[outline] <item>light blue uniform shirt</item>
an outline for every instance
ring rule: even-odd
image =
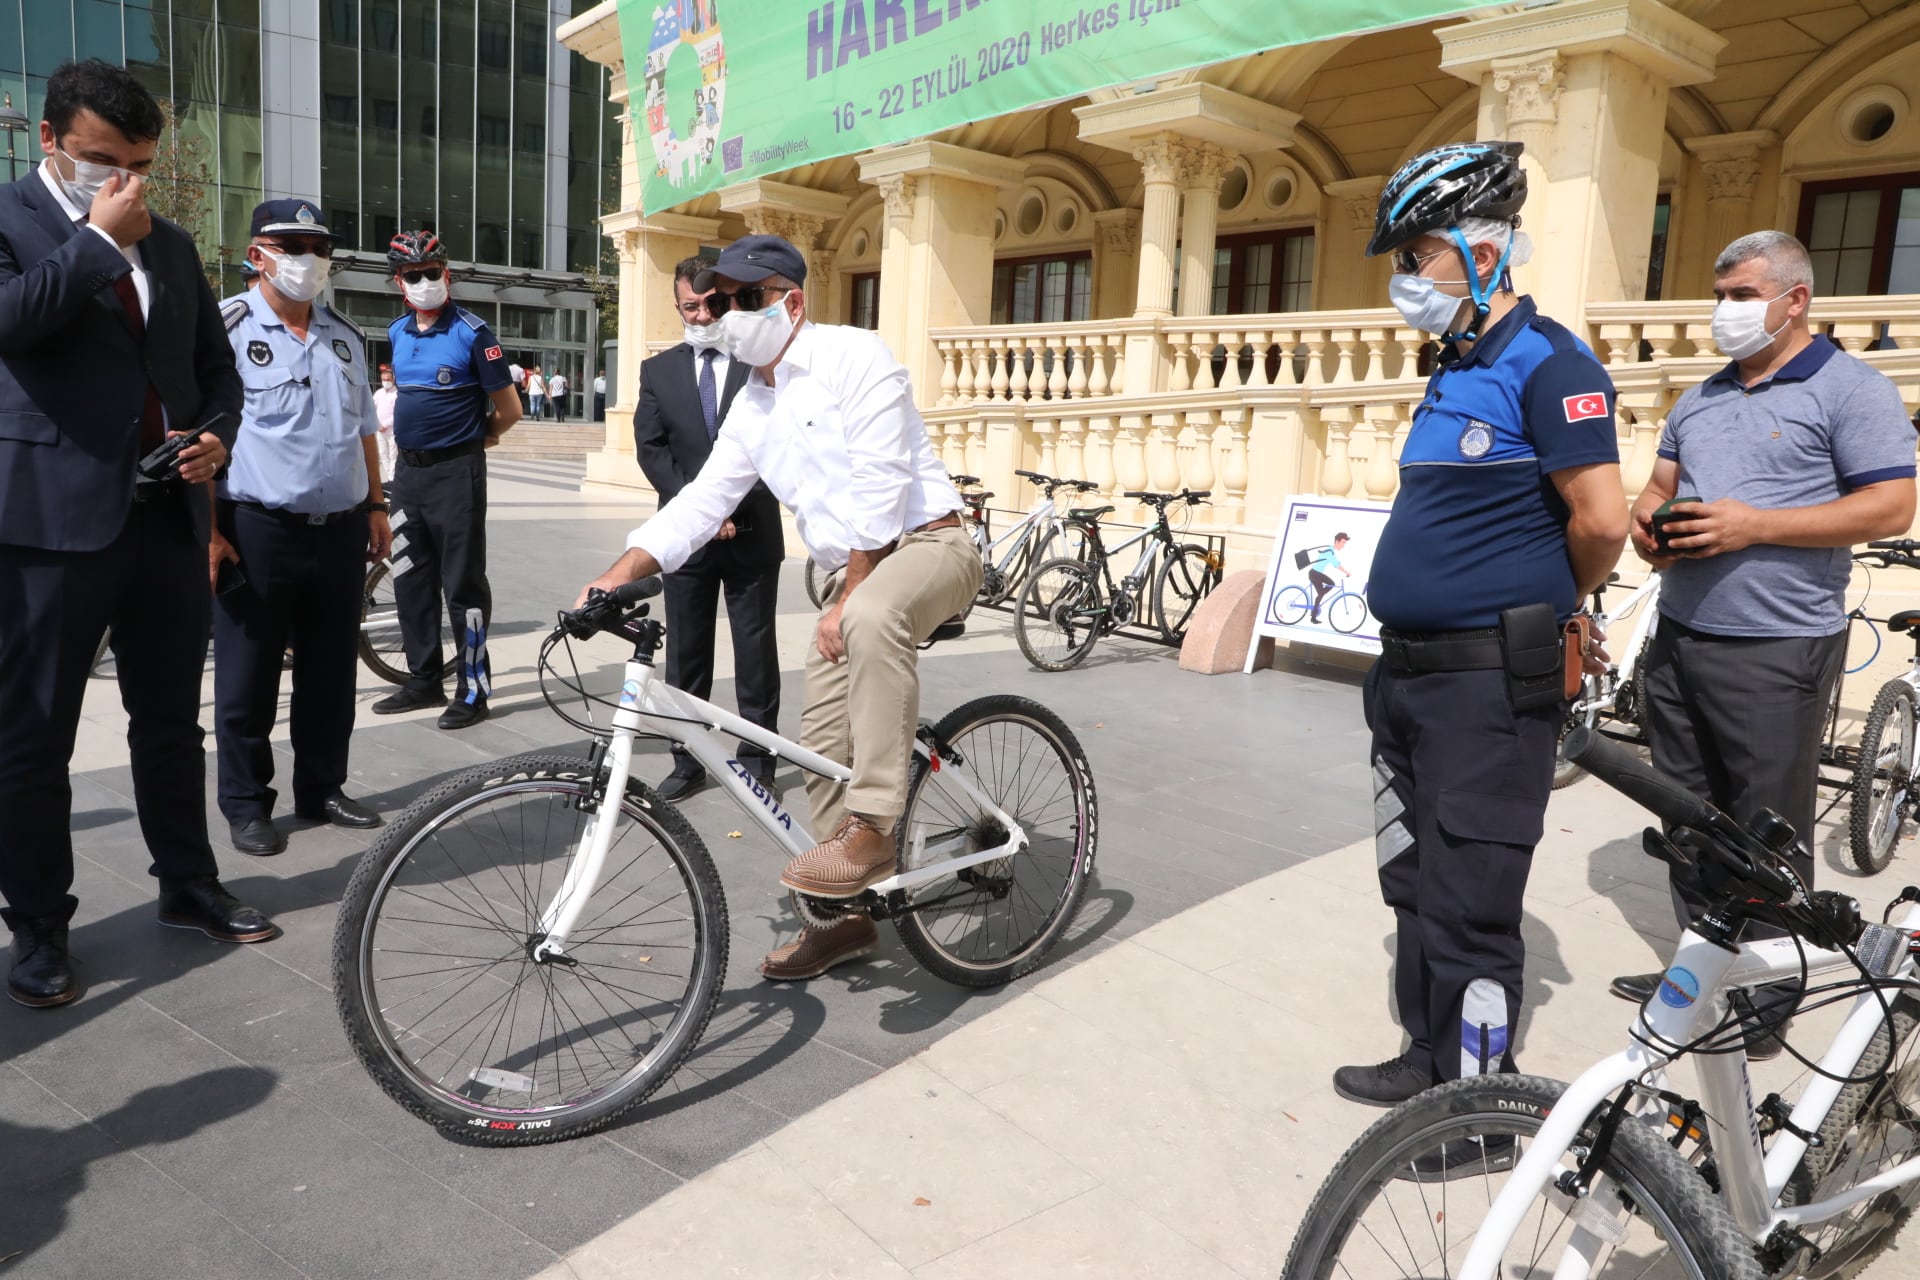
[[[330,514],[358,506],[369,497],[362,438],[376,434],[377,420],[366,370],[364,336],[357,328],[316,301],[305,342],[295,337],[256,288],[221,304],[244,389],[242,420],[227,473],[218,484],[219,497],[310,515]]]

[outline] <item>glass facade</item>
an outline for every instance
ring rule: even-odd
[[[560,47],[552,37],[566,7],[543,0],[0,0],[0,85],[37,126],[49,72],[69,59],[95,57],[127,65],[172,112],[179,143],[178,178],[203,255],[234,292],[253,206],[268,194],[317,196],[340,240],[347,276],[335,281],[340,307],[364,322],[396,314],[394,295],[368,275],[384,269],[385,244],[401,226],[435,228],[455,260],[473,262],[457,299],[526,343],[522,363],[564,368],[576,385],[587,385],[598,362],[596,319],[572,273],[616,270],[597,219],[617,202],[619,125],[608,95],[608,71]],[[265,102],[301,104],[318,116],[291,116],[291,135],[262,129]],[[298,155],[263,164],[264,136],[312,139]],[[14,137],[16,175],[41,158],[34,129]],[[262,91],[265,68],[292,65],[293,85],[271,95]],[[318,67],[312,67],[314,43],[294,36],[318,9]],[[570,296],[542,305],[543,292]],[[269,191],[271,174],[288,175]]]

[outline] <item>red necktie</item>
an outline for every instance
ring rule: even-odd
[[[143,455],[158,447],[165,439],[164,412],[159,394],[149,378],[146,388],[140,423],[141,429],[140,448]],[[120,301],[128,323],[136,338],[143,340],[145,325],[137,290],[131,272],[116,279],[114,289]]]

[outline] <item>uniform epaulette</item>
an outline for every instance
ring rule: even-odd
[[[235,298],[222,306],[221,314],[225,329],[230,333],[250,311],[249,303],[244,296]]]
[[[478,316],[464,308],[456,304],[454,308],[457,319],[466,324],[469,329],[477,332],[486,322]]]

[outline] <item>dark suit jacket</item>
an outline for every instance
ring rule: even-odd
[[[636,450],[639,463],[663,504],[678,494],[707,461],[711,448],[700,403],[693,347],[684,342],[641,363],[639,402],[634,419]],[[756,484],[731,517],[740,531],[732,541],[710,543],[689,561],[684,569],[716,569],[728,564],[744,568],[778,564],[786,558],[779,502],[763,484]],[[730,404],[750,371],[741,361],[731,360],[719,401],[719,421],[723,424]]]
[[[214,297],[191,239],[181,227],[155,215],[151,234],[138,244],[152,287],[144,338],[135,338],[113,284],[132,267],[108,238],[72,223],[35,170],[0,189],[0,544],[64,551],[92,551],[107,546],[123,527],[132,498],[146,385],[152,379],[174,430],[197,425],[218,411],[233,415],[221,432],[231,449],[244,393]],[[209,513],[203,492],[184,494],[201,541],[208,537]]]

